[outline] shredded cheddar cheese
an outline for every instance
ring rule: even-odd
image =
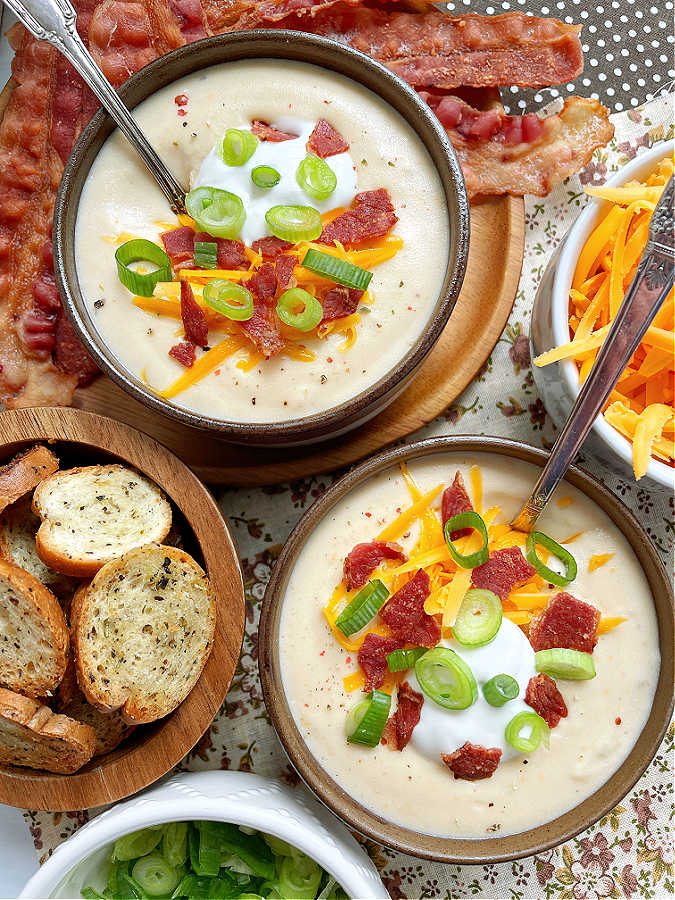
[[[612,552],[609,553],[597,554],[592,555],[589,561],[588,570],[592,572],[603,566],[613,558],[615,554]]]

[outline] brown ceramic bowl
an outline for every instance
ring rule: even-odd
[[[279,630],[284,593],[294,564],[305,543],[321,520],[354,488],[383,471],[404,461],[449,452],[488,452],[542,466],[547,456],[544,452],[521,443],[498,438],[463,436],[437,438],[389,450],[362,464],[340,479],[310,508],[293,531],[277,561],[265,595],[260,630],[260,670],[266,706],[289,758],[305,782],[333,812],[356,830],[379,843],[415,856],[445,863],[472,864],[505,861],[540,853],[571,838],[609,812],[631,789],[654,757],[672,716],[673,652],[672,592],[665,570],[652,544],[633,514],[611,493],[587,473],[572,467],[565,480],[585,494],[609,516],[627,539],[643,569],[653,595],[659,631],[661,666],[654,700],[649,719],[627,759],[599,790],[573,809],[550,822],[517,834],[479,839],[446,838],[421,833],[386,820],[359,803],[336,782],[312,755],[295,723],[282,684],[279,651]]]
[[[226,524],[211,494],[188,468],[161,444],[139,431],[106,418],[73,409],[41,408],[0,413],[0,464],[34,443],[47,443],[65,465],[87,465],[115,460],[133,466],[160,486],[172,504],[185,548],[205,567],[217,598],[216,627],[212,651],[196,686],[178,708],[167,717],[147,726],[139,726],[120,746],[108,754],[96,757],[74,775],[61,775],[25,768],[0,766],[0,802],[23,808],[58,811],[88,808],[117,801],[145,787],[165,774],[190,751],[210,724],[224,700],[239,657],[244,630],[244,597],[242,576],[235,547]]]
[[[440,175],[447,201],[450,250],[443,285],[425,331],[398,364],[375,384],[350,400],[321,413],[283,422],[239,423],[198,414],[159,397],[121,366],[97,332],[79,285],[74,254],[75,226],[82,187],[99,150],[114,128],[114,123],[102,110],[97,113],[82,133],[65,168],[54,210],[55,270],[65,309],[82,341],[99,366],[127,392],[151,408],[186,425],[205,430],[234,442],[263,445],[299,444],[335,437],[364,423],[390,404],[404,389],[442,333],[460,292],[468,255],[469,225],[468,202],[461,170],[452,147],[442,126],[413,89],[381,64],[364,55],[325,38],[288,31],[253,31],[211,37],[182,47],[149,64],[125,83],[118,93],[131,109],[162,87],[190,73],[218,63],[246,59],[271,58],[307,62],[344,75],[372,90],[395,108],[420,137]]]

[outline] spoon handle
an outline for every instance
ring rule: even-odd
[[[656,314],[672,288],[675,278],[675,256],[672,243],[673,221],[673,180],[672,177],[652,218],[648,243],[635,275],[587,379],[581,388],[570,413],[555,442],[550,455],[530,496],[512,523],[514,528],[527,532],[532,530],[537,519],[565,474]]]
[[[63,54],[94,93],[129,141],[139,154],[156,180],[175,212],[185,212],[185,190],[161,160],[128,110],[91,56],[76,30],[76,13],[69,0],[3,0],[26,28],[38,39],[49,42]]]

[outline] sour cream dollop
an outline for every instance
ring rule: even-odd
[[[464,710],[450,710],[440,706],[424,694],[413,671],[407,680],[413,689],[424,695],[420,721],[412,733],[411,745],[437,763],[442,755],[451,753],[468,741],[489,748],[501,748],[503,752],[502,760],[521,755],[505,740],[505,730],[509,721],[518,713],[533,710],[523,701],[529,679],[536,674],[534,652],[522,630],[505,617],[495,639],[485,646],[473,648],[463,646],[453,639],[443,639],[440,645],[454,650],[470,668],[478,685],[478,698],[472,706]],[[484,698],[482,686],[495,675],[503,673],[512,676],[519,684],[519,696],[500,707],[492,707]]]
[[[337,207],[349,206],[357,191],[356,167],[348,151],[328,157],[325,161],[335,173],[337,180],[336,188],[326,200],[318,201],[306,194],[296,181],[296,169],[308,154],[306,144],[317,123],[287,116],[271,123],[276,129],[299,136],[295,139],[278,142],[260,141],[251,157],[244,165],[236,167],[226,165],[214,147],[204,160],[194,180],[193,188],[207,186],[230,191],[241,198],[246,212],[246,218],[239,237],[248,247],[257,239],[271,234],[265,219],[266,212],[275,205],[291,205],[312,206],[323,214]],[[281,177],[279,183],[271,189],[258,188],[251,179],[251,171],[258,166],[270,166],[278,171]],[[250,123],[234,124],[230,127],[250,129]]]

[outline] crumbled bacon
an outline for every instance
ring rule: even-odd
[[[162,241],[166,252],[169,257],[174,268],[180,268],[192,263],[194,252],[195,233],[191,227],[187,226],[183,226],[165,232],[160,235]]]
[[[186,280],[181,280],[181,315],[187,340],[200,347],[206,347],[208,343],[208,325],[204,311],[195,300],[192,288]]]
[[[194,344],[188,341],[184,341],[172,346],[170,350],[168,351],[170,356],[178,361],[182,365],[188,368],[193,367],[196,357],[196,349]]]
[[[409,742],[415,727],[419,722],[424,699],[423,695],[413,690],[407,682],[403,682],[399,687],[397,693],[397,709],[394,715],[388,720],[383,734],[382,743],[389,745],[393,749],[401,751],[406,747]]]
[[[293,275],[294,268],[297,263],[297,259],[294,255],[288,254],[281,254],[277,259],[275,265],[275,277],[279,289],[284,290],[288,287],[290,280]]]
[[[338,241],[344,246],[349,248],[366,240],[382,237],[389,233],[398,220],[388,192],[384,187],[380,189],[357,194],[349,209],[325,225],[319,238],[320,242],[329,244]]]
[[[248,262],[245,252],[245,246],[242,241],[222,238],[216,238],[206,233],[198,233],[194,235],[194,242],[208,242],[217,244],[217,262],[218,268],[231,270],[247,268]]]
[[[525,702],[539,715],[546,721],[550,728],[556,727],[560,720],[569,714],[564,700],[554,680],[544,673],[540,673],[531,678],[528,683],[525,696]]]
[[[270,262],[264,262],[260,268],[246,281],[245,286],[252,293],[261,301],[267,301],[272,299],[276,293],[277,281],[275,273],[275,268]]]
[[[519,547],[511,547],[494,551],[486,563],[473,569],[472,574],[472,585],[476,588],[486,589],[496,594],[503,600],[507,599],[511,591],[523,584],[535,574],[536,570],[524,557]]]
[[[349,144],[335,128],[326,120],[322,118],[320,118],[317,123],[307,142],[306,148],[309,153],[313,153],[322,158],[326,158],[349,150]]]
[[[80,387],[88,385],[99,373],[99,369],[84,348],[65,313],[61,310],[56,323],[55,337],[54,362],[58,370],[67,375],[77,377],[77,383]]]
[[[388,601],[380,611],[380,617],[390,628],[394,636],[416,646],[433,647],[438,643],[441,637],[441,630],[437,620],[425,612],[424,604],[430,593],[430,583],[428,574],[423,569],[419,569],[412,579],[396,592]]]
[[[396,559],[405,560],[405,555],[401,547],[397,543],[380,541],[373,541],[356,544],[345,558],[343,567],[345,584],[348,590],[358,589],[365,585],[370,575],[384,559]]]
[[[329,289],[323,297],[321,301],[323,309],[323,315],[322,324],[331,321],[351,315],[356,311],[360,300],[363,295],[363,291],[339,285]]]
[[[264,260],[274,260],[280,255],[291,248],[294,245],[275,236],[269,236],[257,240],[252,243],[252,248],[256,253],[260,253]]]
[[[460,472],[457,470],[452,484],[444,491],[442,498],[442,520],[444,525],[454,516],[460,513],[473,510],[473,506],[466,490],[463,478]],[[456,540],[467,535],[471,534],[471,528],[455,529],[450,536],[452,540]]]
[[[286,346],[280,334],[278,325],[273,312],[264,302],[259,301],[254,304],[254,313],[251,319],[241,322],[241,326],[255,347],[265,358],[269,358],[279,353]]]
[[[251,127],[251,132],[258,137],[261,141],[280,142],[296,139],[299,135],[284,132],[260,120],[253,120]]]
[[[382,686],[386,674],[389,670],[386,657],[390,653],[403,647],[405,642],[392,638],[388,638],[370,632],[366,636],[358,652],[358,662],[365,675],[364,691],[368,692],[378,689]]]
[[[498,748],[486,748],[481,745],[475,745],[467,741],[464,745],[452,753],[441,755],[443,762],[453,772],[454,778],[473,781],[489,778],[494,774],[500,762],[502,751]]]
[[[182,35],[186,43],[198,40],[207,36],[207,32],[205,26],[203,10],[200,0],[169,0],[170,8],[176,18]]]
[[[566,592],[560,592],[553,597],[543,611],[531,620],[529,627],[529,639],[534,651],[556,648],[574,649],[583,652],[592,653],[598,638],[597,631],[601,615],[597,608],[578,599]]]

